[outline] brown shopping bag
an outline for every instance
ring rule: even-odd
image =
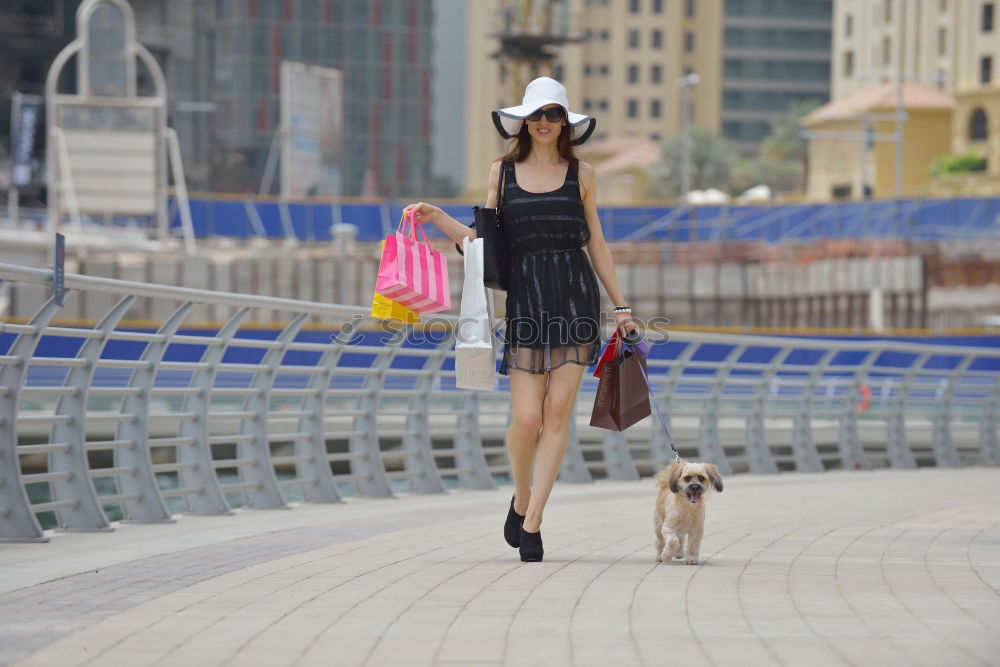
[[[648,385],[645,378],[646,364],[645,359],[626,348],[615,359],[604,362],[597,390],[590,425],[614,431],[622,431],[651,414]]]

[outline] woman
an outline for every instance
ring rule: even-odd
[[[519,548],[522,561],[542,561],[543,551],[540,529],[544,510],[567,448],[569,423],[584,369],[596,362],[600,346],[598,277],[615,307],[617,325],[622,334],[635,328],[616,276],[613,260],[604,238],[597,212],[594,168],[574,156],[572,146],[584,143],[594,130],[596,119],[570,111],[565,86],[545,76],[528,84],[521,105],[493,111],[494,124],[503,138],[512,139],[510,152],[492,165],[486,207],[496,207],[498,184],[503,177],[502,206],[504,229],[512,254],[506,304],[507,324],[504,336],[505,350],[499,373],[509,376],[512,401],[512,420],[506,440],[515,488],[503,534],[510,545]],[[476,238],[475,231],[430,204],[418,203],[408,206],[418,223],[432,222],[458,245],[464,237]]]

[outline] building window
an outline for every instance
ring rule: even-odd
[[[939,27],[937,35],[937,51],[939,56],[945,55],[947,47],[947,30],[943,27]]]
[[[662,45],[662,31],[658,29],[652,31],[651,36],[651,44],[652,48],[659,49]]]
[[[599,107],[601,111],[607,111],[608,109],[608,103],[607,99],[602,99],[599,104]]]
[[[994,2],[987,2],[982,5],[981,10],[981,31],[984,33],[989,33],[993,32],[994,22]]]
[[[991,83],[992,79],[992,66],[993,60],[991,56],[984,56],[980,58],[980,84],[987,85]]]
[[[564,69],[562,64],[556,64],[553,69],[553,77],[558,81],[564,81]]]
[[[632,14],[636,14],[640,12],[640,0],[630,0],[630,11]]]
[[[650,140],[655,141],[653,142],[658,142],[661,140],[661,136],[657,133],[652,133],[650,136]]]
[[[883,0],[883,10],[884,8],[883,17],[885,22],[889,24],[892,20],[892,0]]]
[[[639,47],[639,30],[635,29],[630,29],[628,35],[628,47],[634,49]]]
[[[691,32],[686,32],[684,38],[684,49],[686,53],[692,53],[694,50],[694,34]]]
[[[585,64],[583,68],[583,73],[585,77],[587,77],[591,76],[592,72],[592,66],[589,64]]]
[[[650,101],[650,118],[660,118],[661,112],[661,103],[659,99],[654,99]]]
[[[588,98],[584,98],[583,103],[583,109],[586,111],[590,111],[592,107],[592,103],[590,99]]]
[[[848,13],[845,17],[845,37],[851,37],[853,32],[853,16]]]
[[[847,77],[853,76],[854,70],[854,56],[853,51],[845,51],[844,54],[843,68],[844,70],[843,75]]]
[[[662,79],[662,69],[659,64],[655,64],[651,66],[650,73],[650,79],[651,83],[660,83]]]
[[[602,76],[607,76],[609,71],[608,65],[605,64],[600,66],[599,70],[599,74]]]
[[[891,48],[892,46],[890,37],[885,36],[887,37],[883,37],[882,46],[882,57],[883,65],[889,65],[891,62]]]
[[[662,13],[663,7],[663,0],[652,0],[652,9],[653,13],[658,14]]]
[[[685,16],[690,18],[695,16],[695,0],[685,0]]]
[[[627,102],[627,116],[630,118],[637,118],[638,114],[638,100],[634,99],[629,99]]]
[[[600,37],[601,41],[608,41],[609,39],[609,31],[607,30],[602,30],[600,34]]]
[[[988,120],[986,112],[981,108],[977,108],[971,114],[969,122],[968,137],[970,141],[982,141],[987,139],[988,133]]]
[[[639,77],[639,69],[638,65],[633,64],[628,66],[627,71],[627,78],[629,83],[638,83]]]
[[[939,12],[941,13],[945,13],[948,9],[948,0],[940,0],[939,5]]]

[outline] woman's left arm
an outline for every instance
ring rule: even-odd
[[[587,248],[594,269],[614,307],[619,306],[628,306],[629,304],[622,294],[616,272],[613,258],[604,236],[597,209],[596,178],[593,167],[588,163],[581,161],[578,168],[584,211],[590,234],[590,238]],[[623,333],[637,328],[629,313],[615,313],[618,327]]]

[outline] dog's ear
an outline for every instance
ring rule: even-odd
[[[668,485],[671,492],[676,493],[680,493],[679,482],[685,463],[684,461],[678,461],[671,464],[668,468]]]
[[[723,480],[718,468],[715,464],[706,464],[706,471],[713,484],[716,491],[721,492],[723,491]]]
[[[667,488],[674,493],[679,493],[678,483],[685,461],[678,461],[672,463],[662,470],[656,475],[656,480],[659,486]]]

